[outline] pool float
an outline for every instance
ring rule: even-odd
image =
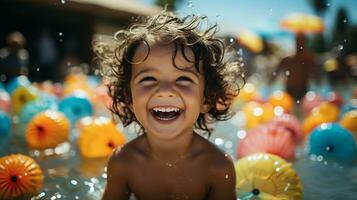
[[[356,158],[357,150],[356,143],[351,133],[347,130],[343,128],[337,123],[324,123],[314,129],[309,138],[308,143],[309,155],[313,154],[319,156],[323,156],[324,159],[335,159],[333,160],[352,162]]]
[[[4,146],[4,142],[5,144],[8,140],[10,136],[11,128],[11,123],[10,118],[7,113],[4,112],[0,110],[0,149]]]
[[[80,93],[76,93],[76,94],[68,96],[61,100],[59,104],[59,110],[64,113],[71,123],[73,125],[81,118],[86,116],[90,116],[93,115],[93,110],[91,102],[88,99],[85,94]]]
[[[279,106],[281,106],[284,110],[284,112],[290,113],[293,111],[294,101],[293,97],[291,97],[288,93],[281,91],[274,91],[272,95],[268,98],[268,100],[274,107]]]
[[[274,200],[287,199],[298,200],[302,199],[302,192],[303,188],[299,177],[290,164],[278,156],[265,153],[259,153],[242,158],[235,162],[234,165],[236,173],[236,190],[238,199],[251,199]]]
[[[348,112],[344,114],[344,115],[340,121],[341,126],[345,128],[351,132],[354,136],[356,139],[357,137],[357,110],[352,110]]]
[[[19,116],[20,124],[26,126],[31,119],[37,114],[46,110],[57,110],[57,106],[56,101],[50,98],[51,99],[48,99],[44,96],[42,97],[26,103],[21,110]]]
[[[82,119],[79,123],[79,132],[80,132],[78,140],[78,144],[80,152],[83,157],[90,158],[96,158],[105,157],[109,156],[112,152],[115,147],[121,146],[125,143],[125,139],[124,135],[115,125],[110,119],[103,117],[87,117]]]
[[[15,115],[19,114],[19,113],[24,105],[28,102],[29,102],[37,98],[38,98],[38,93],[37,89],[33,87],[29,87],[19,86],[12,94],[11,98],[13,110],[12,110]]]
[[[25,199],[29,199],[39,191],[42,186],[43,180],[43,174],[38,164],[31,158],[27,156],[19,154],[13,154],[0,158],[0,199]]]
[[[5,89],[11,94],[20,86],[22,86],[27,87],[31,85],[31,84],[28,78],[27,77],[22,75],[23,76],[19,76],[12,79],[5,85]]]
[[[2,110],[8,113],[10,113],[11,107],[11,98],[7,91],[1,88],[0,89],[0,110]]]
[[[270,124],[262,125],[248,131],[247,136],[240,141],[237,150],[237,156],[240,158],[249,155],[261,152],[270,153],[281,157],[288,160],[293,160],[295,157],[295,143],[289,131],[282,127]]]
[[[318,106],[314,108],[313,108],[309,116],[304,119],[303,123],[303,127],[304,133],[308,135],[314,128],[323,123],[334,122],[338,119],[339,114],[339,110],[334,104],[327,102],[323,102]]]
[[[298,120],[294,115],[285,113],[285,114],[276,117],[270,122],[273,124],[278,125],[276,126],[281,126],[285,128],[292,134],[293,140],[294,140],[296,144],[301,144],[299,143],[303,142],[305,136],[302,129],[300,122]]]
[[[57,111],[52,110],[48,110],[43,112],[36,115],[29,123],[26,129],[26,139],[28,146],[32,149],[37,149],[41,150],[49,148],[54,148],[59,144],[64,142],[68,140],[69,135],[70,131],[70,125],[68,119],[61,113]]]
[[[306,116],[310,114],[311,110],[315,107],[317,107],[322,101],[323,103],[323,97],[317,93],[312,91],[310,91],[305,94],[306,95],[302,98],[301,103],[301,107],[303,115]]]

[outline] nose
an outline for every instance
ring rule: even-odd
[[[175,90],[174,90],[172,85],[169,83],[167,82],[165,82],[160,84],[156,95],[158,97],[174,97],[175,95]]]

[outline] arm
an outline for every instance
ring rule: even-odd
[[[113,152],[113,153],[109,160],[107,168],[107,183],[103,196],[102,200],[128,200],[130,195],[130,190],[128,186],[127,180],[128,176],[127,169],[128,169],[127,164],[127,162],[125,158],[125,153],[124,153],[120,151],[122,150],[118,149],[114,151]]]
[[[224,161],[220,162],[219,166],[215,166],[212,170],[211,177],[211,186],[210,191],[208,197],[209,200],[236,200],[236,192],[235,188],[236,184],[236,179],[234,167],[233,163],[230,157],[225,157]]]

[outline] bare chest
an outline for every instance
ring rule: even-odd
[[[185,165],[171,166],[166,166],[161,163],[155,163],[144,166],[136,166],[134,172],[130,181],[129,186],[133,194],[140,200],[157,200],[161,199],[170,200],[186,199],[199,200],[205,199],[209,190],[207,182],[206,174],[202,168],[197,168],[189,164]]]

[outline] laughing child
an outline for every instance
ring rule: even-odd
[[[234,167],[231,158],[202,136],[202,134],[211,134],[210,123],[229,119],[233,114],[229,111],[230,101],[238,94],[243,78],[239,65],[234,62],[230,63],[226,61],[224,42],[214,37],[217,30],[216,24],[204,30],[200,30],[202,22],[206,18],[198,16],[188,16],[182,19],[164,10],[158,15],[148,18],[144,22],[133,25],[127,30],[117,32],[115,37],[118,42],[114,44],[115,48],[111,49],[109,44],[96,44],[95,51],[105,74],[109,81],[109,92],[113,100],[112,112],[118,115],[125,127],[134,122],[141,126],[141,134],[136,138],[121,148],[114,151],[107,166],[107,183],[103,197],[104,200],[117,200],[128,199],[132,195],[141,200],[152,200],[187,199],[200,200],[204,199],[227,200],[236,200]]]

